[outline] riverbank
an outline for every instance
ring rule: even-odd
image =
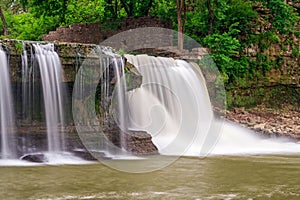
[[[226,119],[238,123],[255,131],[264,135],[271,137],[276,137],[280,136],[287,137],[293,139],[298,142],[300,142],[300,110],[293,110],[288,108],[280,109],[282,110],[268,108],[261,106],[263,107],[257,107],[249,109],[241,108],[236,108],[231,111],[225,111]]]

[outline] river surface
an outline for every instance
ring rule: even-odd
[[[300,155],[261,155],[255,156],[220,156],[203,158],[183,157],[172,164],[164,168],[153,172],[136,174],[121,172],[110,168],[100,163],[80,165],[38,166],[7,166],[0,167],[0,199],[8,200],[29,199],[51,200],[80,199],[192,199],[196,200],[207,199],[300,199]],[[134,161],[113,161],[126,164]]]

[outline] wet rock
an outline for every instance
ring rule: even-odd
[[[106,154],[104,152],[88,151],[85,149],[74,149],[72,152],[75,156],[79,157],[85,160],[91,161],[102,160],[106,160],[111,159],[110,157],[106,156]]]
[[[41,163],[47,162],[47,160],[46,156],[42,153],[37,153],[33,154],[29,154],[25,155],[20,158],[21,160],[25,160],[30,162]]]
[[[109,141],[114,145],[117,147],[121,148],[121,146],[128,152],[135,154],[135,155],[158,154],[158,150],[157,148],[152,141],[152,139],[151,135],[144,131],[130,130],[123,132],[124,140],[124,144],[121,144],[120,137],[121,130],[118,126],[114,121],[115,120],[110,120],[108,124],[107,122],[103,127],[103,132],[108,140]]]
[[[125,135],[126,144],[127,144],[125,148],[127,151],[138,155],[153,154],[158,154],[158,150],[156,146],[153,144],[151,135],[144,131],[137,131],[129,130],[131,131],[127,131]]]

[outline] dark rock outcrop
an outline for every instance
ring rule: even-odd
[[[90,161],[103,160],[111,159],[109,156],[108,158],[104,152],[94,152],[88,151],[85,149],[76,149],[72,151],[73,154],[78,157],[82,158],[82,159]]]
[[[32,154],[27,154],[23,156],[19,159],[24,160],[31,162],[39,163],[43,163],[47,162],[47,160],[46,156],[42,153],[36,153]]]
[[[151,154],[158,154],[158,150],[156,146],[153,144],[151,135],[144,131],[136,131],[130,130],[125,133],[125,139],[127,146],[124,148],[128,151],[134,154],[140,155]]]

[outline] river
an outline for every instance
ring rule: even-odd
[[[203,158],[189,157],[181,157],[170,165],[154,172],[135,174],[118,171],[110,168],[103,164],[99,163],[80,165],[59,165],[25,166],[20,167],[14,166],[3,166],[0,170],[0,199],[10,200],[27,199],[52,200],[83,199],[192,199],[196,200],[207,199],[300,199],[300,180],[299,176],[300,166],[300,155],[268,155],[234,156],[216,156]],[[135,161],[111,161],[114,162],[119,162],[125,165]],[[162,155],[161,159],[168,158]]]

